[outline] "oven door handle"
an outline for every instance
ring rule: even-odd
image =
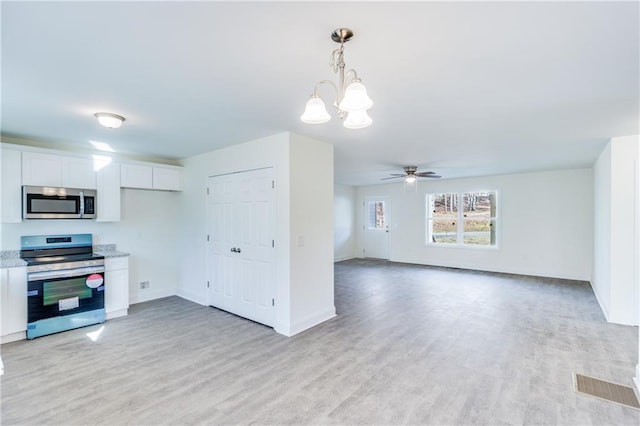
[[[45,279],[60,278],[64,278],[79,277],[89,275],[93,273],[104,273],[105,271],[104,266],[97,266],[93,267],[87,267],[70,270],[48,271],[28,273],[28,281],[36,281]]]

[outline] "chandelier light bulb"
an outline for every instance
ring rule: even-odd
[[[372,124],[372,119],[368,115],[366,110],[355,111],[349,112],[343,124],[344,127],[350,129],[359,129],[367,127]]]
[[[99,112],[94,114],[100,124],[105,127],[110,128],[119,128],[125,120],[125,118],[119,115],[111,113],[103,112]]]
[[[331,104],[337,108],[339,117],[344,120],[343,126],[350,129],[358,129],[366,127],[372,124],[372,120],[368,115],[366,111],[372,107],[373,101],[368,97],[366,89],[354,69],[345,69],[346,65],[344,59],[344,44],[353,37],[353,31],[347,28],[338,28],[330,35],[333,41],[341,45],[333,51],[330,58],[330,66],[339,77],[337,84],[329,80],[322,80],[317,83],[313,91],[312,98],[307,102],[305,110],[300,118],[304,122],[310,124],[319,124],[329,121],[330,117],[323,102],[318,95],[318,88],[322,85],[331,85],[336,92],[336,100]]]
[[[366,87],[359,81],[356,81],[347,86],[343,100],[339,103],[339,108],[344,111],[350,112],[355,111],[367,110],[371,108],[374,102],[367,95]]]
[[[300,118],[303,122],[310,124],[320,124],[329,121],[331,117],[327,111],[324,102],[320,98],[316,96],[312,96],[306,104],[305,110],[303,114]]]

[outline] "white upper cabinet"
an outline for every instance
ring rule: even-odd
[[[132,164],[121,164],[121,186],[125,188],[152,189],[156,190],[177,191],[181,191],[181,179],[182,171],[181,167],[175,166],[163,166]]]
[[[55,151],[33,150],[22,150],[11,145],[2,147],[2,200],[13,200],[2,202],[2,223],[20,222],[22,214],[21,208],[22,196],[21,186],[46,186],[98,190],[97,209],[97,221],[111,222],[120,220],[120,188],[128,188],[176,191],[182,191],[182,167],[179,166],[140,162],[99,164],[102,162],[89,157],[58,155]]]
[[[153,189],[153,168],[150,166],[127,164],[121,164],[121,186],[127,188]]]
[[[120,164],[112,162],[98,169],[96,178],[97,184],[97,211],[96,222],[116,222],[121,220],[121,198],[120,194],[121,178]]]
[[[17,223],[21,222],[21,207],[22,203],[21,182],[21,152],[16,150],[6,149],[2,149],[1,154],[1,167],[0,171],[1,187],[1,223]]]
[[[23,152],[22,157],[22,185],[62,187],[62,157],[57,155],[32,152]]]
[[[91,189],[96,189],[96,174],[94,160],[85,158],[62,157],[62,186],[70,188]]]
[[[83,158],[60,156],[59,155],[25,151],[22,154],[22,185],[62,187],[86,189],[96,189],[96,179],[93,160],[88,158]]]
[[[178,191],[182,191],[181,178],[181,169],[175,168],[153,167],[153,189],[163,190]]]

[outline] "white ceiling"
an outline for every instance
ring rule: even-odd
[[[640,17],[639,2],[529,2],[411,2],[407,3],[361,2],[257,2],[2,2],[2,136],[49,142],[54,146],[76,145],[86,149],[89,140],[105,142],[121,153],[178,159],[288,130],[334,144],[336,182],[356,185],[377,183],[389,173],[398,173],[404,165],[419,165],[419,171],[432,170],[448,178],[591,166],[609,137],[639,133]],[[313,127],[298,120],[316,81],[336,78],[328,64],[330,52],[339,45],[330,40],[331,31],[341,26],[352,28],[356,36],[345,47],[347,68],[356,68],[374,102],[371,127],[361,130],[345,130],[334,113],[331,122]],[[122,114],[128,119],[119,130],[101,129],[92,115],[99,110]],[[326,87],[320,92],[329,106],[334,100]]]

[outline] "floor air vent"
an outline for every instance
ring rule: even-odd
[[[578,374],[575,374],[576,382],[576,391],[594,397],[637,409],[640,409],[640,404],[634,390],[630,387],[617,384]]]

